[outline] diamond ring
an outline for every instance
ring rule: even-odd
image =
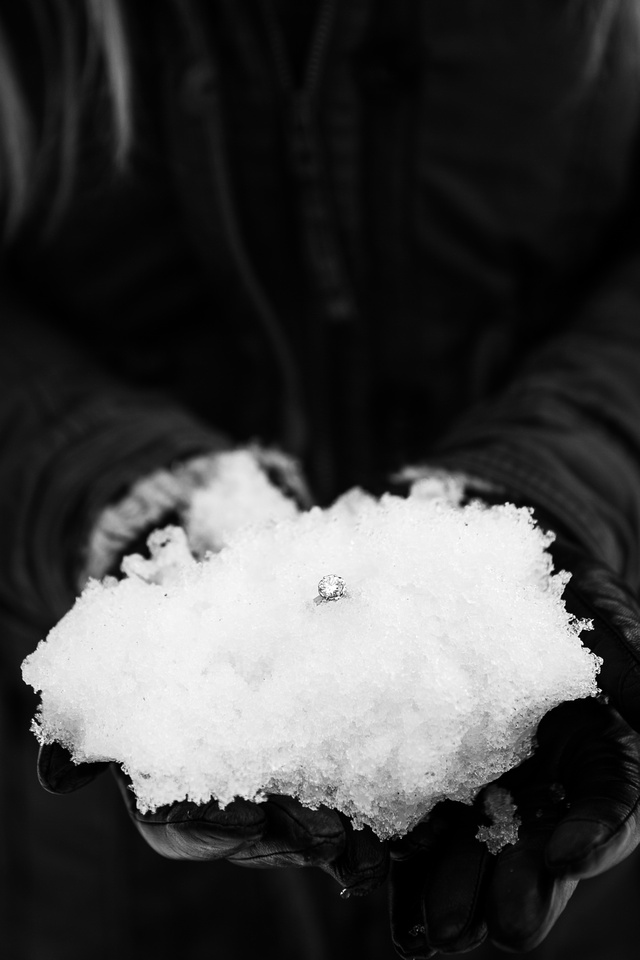
[[[343,578],[334,574],[330,574],[323,577],[318,584],[318,596],[313,600],[317,604],[338,600],[345,595],[346,585]]]

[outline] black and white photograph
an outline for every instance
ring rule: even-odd
[[[640,0],[0,0],[0,957],[4,960],[415,960],[462,954],[472,960],[636,960],[640,954],[640,101]]]

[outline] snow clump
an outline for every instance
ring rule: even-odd
[[[470,803],[481,788],[531,754],[536,727],[544,714],[563,701],[596,695],[599,660],[582,645],[578,634],[589,625],[568,615],[560,596],[569,575],[554,572],[547,549],[552,537],[537,528],[527,508],[457,503],[455,497],[437,494],[431,480],[405,498],[386,495],[379,500],[353,490],[329,509],[290,514],[269,525],[237,528],[221,551],[194,560],[183,529],[170,528],[151,537],[151,558],[127,557],[123,581],[91,582],[71,610],[23,664],[24,680],[42,695],[33,730],[41,743],[60,741],[77,761],[114,760],[129,774],[141,812],[186,798],[201,803],[215,797],[223,806],[237,796],[260,802],[270,793],[291,794],[309,806],[324,804],[348,814],[357,828],[368,823],[380,838],[403,835],[443,797]],[[333,602],[318,597],[318,582],[327,575],[341,577],[346,588]]]

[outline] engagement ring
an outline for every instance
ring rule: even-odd
[[[344,579],[337,575],[331,574],[325,576],[319,581],[318,588],[318,596],[313,600],[317,604],[338,600],[345,595],[346,585]]]

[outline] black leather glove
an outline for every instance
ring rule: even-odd
[[[536,756],[498,781],[512,789],[523,818],[519,841],[494,857],[475,837],[482,813],[479,804],[472,808],[444,802],[410,836],[394,845],[390,887],[392,933],[400,956],[430,957],[438,949],[454,952],[468,950],[488,936],[505,950],[529,950],[545,937],[568,901],[579,879],[601,873],[629,855],[638,843],[640,782],[640,717],[640,607],[630,588],[607,567],[589,558],[562,534],[552,546],[555,567],[573,574],[563,594],[567,608],[574,616],[593,620],[593,630],[582,633],[583,642],[604,660],[598,682],[610,705],[589,700],[562,705],[541,721]],[[566,791],[566,804],[557,800],[556,782]]]
[[[329,873],[342,886],[345,896],[364,894],[376,888],[386,878],[388,866],[388,850],[370,830],[354,831],[345,817],[325,807],[315,810],[308,809],[290,797],[274,796],[259,804],[237,799],[222,810],[215,801],[204,804],[182,801],[159,808],[156,812],[143,814],[138,811],[128,781],[114,763],[112,767],[129,813],[140,834],[157,853],[173,859],[204,860],[228,859],[235,863],[252,867],[297,866],[317,866]],[[38,778],[44,789],[57,794],[71,793],[89,783],[109,767],[109,763],[74,764],[67,750],[56,743],[41,747],[38,762]]]
[[[512,793],[521,821],[517,842],[494,855],[475,837],[480,823],[485,822],[481,795],[473,807],[444,801],[410,834],[392,845],[390,900],[392,935],[400,957],[432,957],[436,951],[463,952],[480,943],[487,935],[500,947],[517,952],[532,949],[547,935],[581,878],[602,873],[629,855],[640,841],[640,738],[610,705],[591,699],[563,704],[545,716],[539,725],[535,755],[497,781]]]
[[[479,823],[483,822],[482,797],[473,808],[449,802],[442,804],[407,837],[392,846],[391,907],[392,934],[398,951],[402,957],[431,957],[436,950],[466,951],[488,937],[507,950],[530,950],[545,937],[564,908],[579,879],[604,872],[631,853],[640,839],[640,738],[621,719],[613,708],[593,700],[563,704],[544,718],[538,730],[538,747],[533,757],[497,781],[512,793],[522,820],[518,841],[494,856],[475,837]]]

